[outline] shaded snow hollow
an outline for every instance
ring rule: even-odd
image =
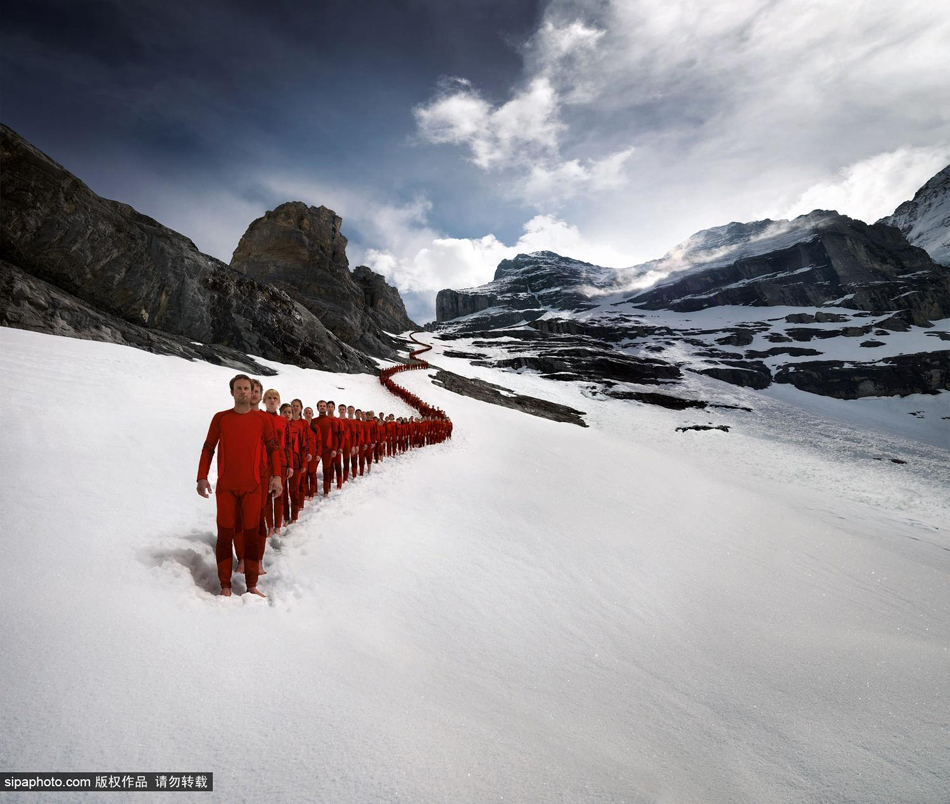
[[[587,411],[588,430],[461,398],[431,384],[427,372],[406,372],[399,381],[453,415],[454,440],[389,462],[340,494],[311,507],[265,560],[267,601],[214,597],[214,504],[196,496],[194,479],[201,445],[212,413],[228,407],[227,369],[108,344],[2,329],[4,592],[0,615],[0,769],[213,771],[215,790],[201,801],[917,802],[949,799],[950,647],[948,478],[929,469],[949,457],[946,449],[866,428],[890,413],[862,400],[808,413],[790,397],[758,395],[704,379],[701,391],[748,404],[756,411],[673,411],[586,396],[582,386],[479,368],[431,352],[437,365]],[[265,383],[309,403],[325,398],[407,414],[370,376],[337,375],[274,365],[282,372]],[[675,432],[675,426],[727,422],[732,432]],[[946,396],[900,400],[937,415]],[[831,449],[813,441],[824,427]],[[872,457],[909,457],[907,466]]]

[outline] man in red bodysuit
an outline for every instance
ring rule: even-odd
[[[261,466],[260,470],[262,511],[258,524],[258,537],[260,541],[260,562],[259,575],[267,575],[263,565],[263,559],[266,547],[267,528],[264,513],[270,506],[272,497],[269,492],[269,472],[267,468],[268,456],[265,448],[261,450]],[[263,387],[259,380],[252,378],[251,411],[265,417],[266,424],[265,443],[267,438],[271,438],[277,441],[281,460],[281,477],[284,475],[283,454],[276,436],[276,428],[272,419],[260,410],[260,404],[263,393]],[[237,573],[245,573],[244,550],[244,539],[237,535],[234,541],[236,554],[239,560],[237,569]],[[235,529],[236,533],[242,530],[241,522],[237,521]]]
[[[295,446],[299,453],[299,457],[295,471],[295,476],[291,483],[291,523],[296,522],[304,505],[304,486],[308,464],[312,457],[308,450],[310,442],[309,428],[302,416],[303,407],[301,399],[295,399],[291,401],[292,413],[292,419],[290,423],[290,428]]]
[[[283,470],[282,479],[285,489],[283,494],[275,496],[268,496],[264,505],[264,518],[267,529],[266,536],[280,535],[283,523],[284,509],[284,499],[289,478],[289,473],[293,472],[287,437],[287,422],[279,412],[280,406],[280,395],[275,389],[268,389],[264,394],[265,413],[272,418],[277,439],[283,458]]]
[[[321,464],[323,468],[323,489],[325,498],[329,496],[334,470],[334,466],[338,445],[338,430],[337,420],[329,415],[329,407],[332,403],[321,400],[317,404],[318,412],[318,417],[314,420],[314,424],[320,435],[321,449]]]
[[[292,407],[290,403],[283,403],[279,408],[280,416],[285,421],[285,460],[287,481],[284,485],[282,498],[283,502],[284,519],[289,525],[292,508],[290,493],[295,474],[298,470],[299,456],[295,435],[290,426],[293,418]]]
[[[369,411],[365,412],[357,409],[356,414],[362,430],[360,451],[358,457],[359,470],[360,476],[363,476],[365,466],[365,472],[369,473],[372,463],[372,453],[370,447],[371,442],[370,427],[370,416]]]
[[[350,476],[353,480],[357,477],[358,469],[358,457],[363,442],[362,438],[363,434],[361,421],[357,418],[355,406],[350,405],[347,409],[347,413],[351,434],[351,451],[349,459],[350,465]]]
[[[258,522],[261,514],[260,453],[265,449],[270,458],[268,491],[279,494],[281,490],[281,456],[271,428],[268,436],[267,421],[251,409],[252,381],[245,375],[238,375],[229,382],[234,402],[233,408],[217,413],[212,419],[201,453],[197,478],[197,494],[207,498],[212,492],[208,477],[215,451],[221,445],[218,456],[218,478],[215,490],[216,498],[218,536],[215,551],[222,596],[231,596],[232,550],[239,509],[244,541],[247,591],[262,597],[266,596],[257,588],[260,559],[259,553]]]
[[[307,473],[304,486],[304,494],[307,500],[313,500],[317,495],[317,474],[321,451],[319,443],[319,432],[315,430],[313,421],[314,411],[310,406],[303,410],[308,430],[308,452],[312,457],[307,466]]]
[[[341,434],[335,468],[337,475],[337,488],[341,490],[343,482],[349,481],[349,457],[351,450],[351,432],[347,416],[347,406],[341,402],[336,411]]]

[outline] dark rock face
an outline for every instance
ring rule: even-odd
[[[690,272],[678,280],[675,273],[663,284],[632,297],[629,301],[647,309],[669,309],[680,312],[690,312],[721,305],[782,306],[818,306],[834,302],[853,309],[878,312],[906,309],[916,324],[925,326],[932,320],[950,316],[950,271],[934,262],[924,250],[910,245],[896,228],[880,224],[870,225],[833,213],[826,213],[809,227],[810,237],[785,248],[737,260],[731,264]],[[800,323],[811,323],[806,314]],[[837,320],[825,314],[824,321]]]
[[[407,316],[397,291],[386,284],[384,279],[363,265],[351,274],[345,252],[347,240],[341,233],[342,219],[326,207],[312,207],[300,202],[287,202],[252,222],[237,246],[230,264],[235,271],[284,290],[316,316],[336,336],[345,343],[374,355],[390,357],[395,353],[395,342],[386,333],[418,328]]]
[[[932,393],[950,389],[950,349],[938,352],[920,353],[883,358],[878,362],[847,365],[841,361],[808,361],[785,366],[775,375],[775,382],[791,384],[803,391],[844,399],[854,399],[869,396],[903,396],[915,393]]]
[[[129,322],[117,317],[105,315],[76,297],[44,281],[22,271],[6,261],[0,260],[0,325],[60,336],[99,341],[135,347],[158,354],[175,356],[193,360],[199,359],[218,365],[225,365],[246,373],[268,376],[277,372],[256,362],[245,354],[224,346],[195,343],[184,337],[168,334]]]
[[[909,242],[928,251],[934,261],[946,265],[950,265],[950,164],[922,186],[911,200],[905,202],[898,206],[894,213],[878,221],[899,228]]]
[[[363,301],[371,318],[375,320],[385,332],[398,333],[419,329],[417,325],[409,318],[403,301],[397,289],[387,283],[383,276],[374,272],[368,266],[357,266],[352,273],[353,279],[363,291]]]
[[[441,386],[452,392],[554,421],[569,423],[584,427],[588,427],[583,418],[584,412],[567,406],[533,397],[517,394],[503,387],[477,379],[468,378],[440,369],[433,379],[434,384]]]
[[[765,389],[772,383],[772,375],[767,366],[759,362],[750,361],[741,365],[729,366],[718,366],[696,370],[700,373],[734,385],[756,389]]]
[[[543,251],[530,254],[520,254],[511,260],[503,260],[497,267],[493,281],[478,288],[440,291],[436,301],[437,323],[485,311],[499,310],[490,317],[492,326],[508,326],[536,320],[549,309],[581,310],[590,306],[590,300],[583,286],[598,288],[608,287],[615,279],[615,271]],[[482,315],[479,321],[474,323],[477,329],[488,328]]]
[[[679,379],[682,375],[677,367],[665,361],[634,357],[621,354],[609,355],[602,354],[591,348],[549,350],[540,355],[525,355],[494,361],[492,365],[505,368],[534,370],[540,372],[543,377],[565,381],[590,379],[655,385]]]
[[[219,346],[277,361],[334,371],[354,372],[375,370],[370,360],[334,337],[313,314],[280,290],[249,279],[215,259],[199,252],[190,240],[123,204],[99,197],[66,170],[4,125],[1,129],[3,202],[0,206],[0,257],[23,272],[73,297],[103,317],[102,325],[79,325],[85,336],[132,338],[126,324],[209,345]],[[59,326],[55,321],[39,322],[36,311],[20,321],[52,331]],[[162,339],[139,338],[142,348],[149,348]],[[0,304],[9,319],[11,310],[7,297]]]

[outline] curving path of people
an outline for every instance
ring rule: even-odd
[[[403,371],[425,369],[430,368],[430,364],[417,356],[432,349],[431,345],[418,340],[415,336],[422,333],[416,330],[408,337],[422,348],[410,351],[408,363],[403,364],[384,369],[380,374],[380,382],[385,388],[408,404],[415,408],[424,418],[434,423],[436,440],[442,440],[451,436],[453,424],[445,412],[428,404],[405,388],[397,384],[391,379],[393,375]]]

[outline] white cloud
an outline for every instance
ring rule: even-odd
[[[793,217],[817,209],[832,209],[849,216],[871,223],[893,212],[899,202],[912,198],[917,189],[950,161],[950,146],[926,148],[903,147],[865,159],[843,168],[830,180],[817,183],[806,189],[792,205],[781,213],[779,217]]]
[[[519,178],[509,184],[508,191],[539,207],[549,206],[583,192],[617,188],[623,185],[623,168],[634,148],[628,147],[599,158],[577,157],[566,159],[561,154],[561,136],[566,128],[561,116],[562,105],[581,103],[590,96],[590,82],[572,80],[571,75],[581,75],[605,32],[576,20],[561,25],[547,20],[525,46],[526,61],[532,65],[523,84],[513,91],[510,100],[498,106],[491,105],[466,78],[444,79],[434,97],[413,109],[420,137],[434,144],[450,144],[465,147],[472,163],[486,171],[498,171]]]
[[[515,244],[508,246],[491,234],[478,238],[436,238],[414,253],[399,254],[387,249],[369,249],[366,254],[366,263],[403,291],[430,294],[428,309],[421,311],[420,315],[434,315],[434,295],[439,289],[471,287],[490,281],[499,262],[522,253],[548,250],[597,264],[617,267],[629,264],[629,258],[616,250],[590,241],[574,226],[551,215],[538,215],[524,224],[524,232]]]
[[[444,80],[436,97],[427,104],[416,108],[414,112],[421,136],[437,145],[446,143],[468,146],[472,163],[486,170],[532,159],[547,153],[556,153],[558,130],[562,127],[557,118],[557,102],[553,88],[547,78],[539,77],[532,81],[505,104],[494,109],[467,80],[457,78]]]
[[[627,0],[550,0],[537,27],[522,48],[525,69],[510,88],[509,102],[521,97],[535,80],[546,80],[552,102],[545,107],[545,138],[536,139],[533,147],[497,148],[492,115],[500,106],[479,95],[484,110],[475,132],[450,142],[485,170],[497,196],[517,198],[540,211],[554,210],[580,227],[589,239],[601,239],[642,261],[662,254],[694,231],[725,223],[802,212],[816,206],[830,206],[855,216],[873,219],[892,210],[928,178],[929,152],[950,140],[950,19],[945,4],[930,0],[839,2],[832,0]]]

